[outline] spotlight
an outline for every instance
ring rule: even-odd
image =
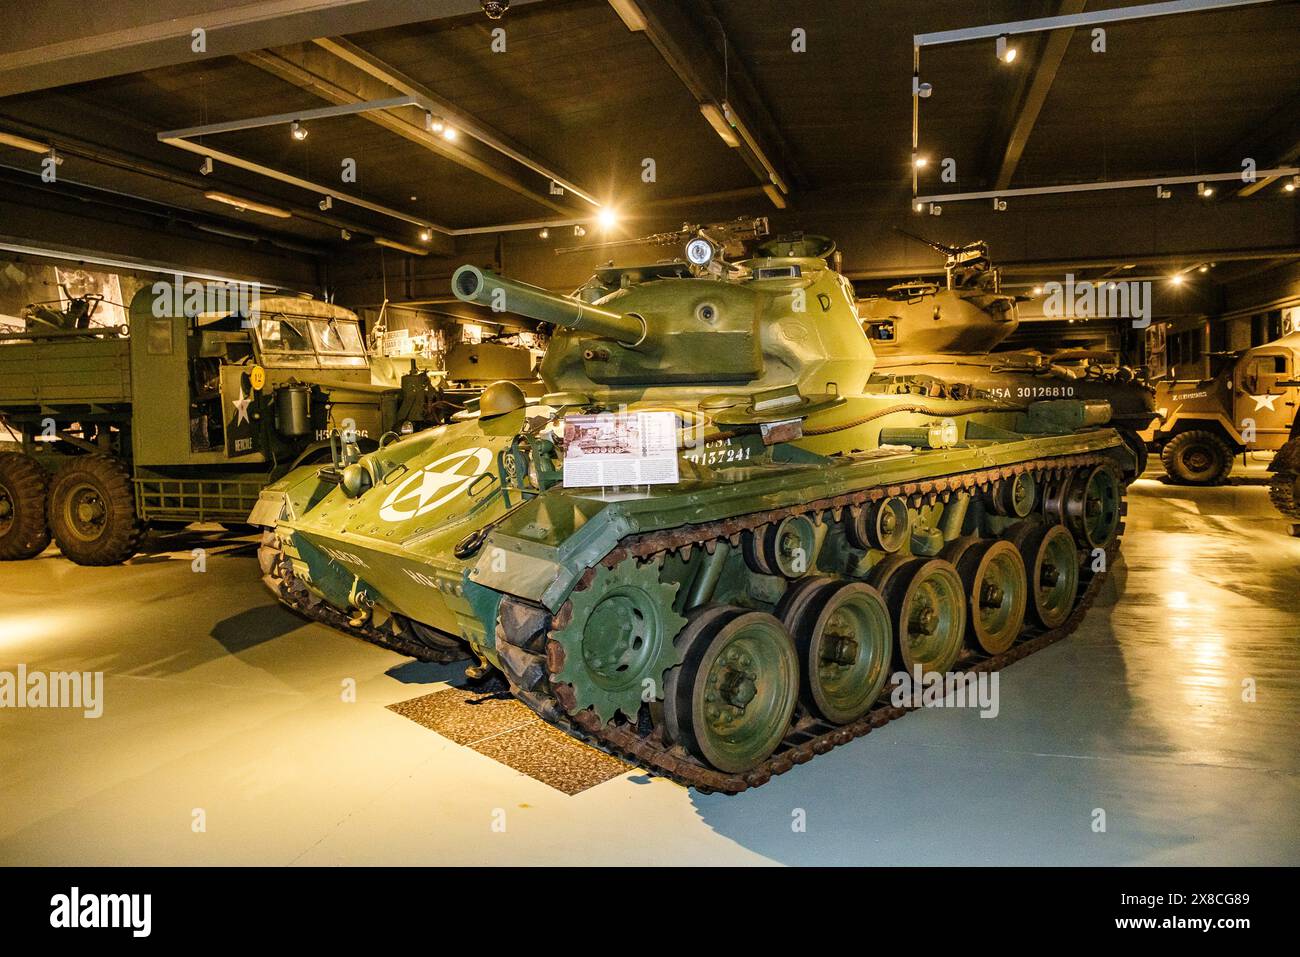
[[[333,204],[333,199],[331,195],[326,195],[318,202],[318,208],[322,211],[327,211],[331,209]]]
[[[341,228],[340,233],[341,238],[346,241],[351,239],[352,235],[350,231],[345,228]]]
[[[214,161],[212,157],[206,157],[200,167],[199,172],[203,175],[210,175],[214,170]]]
[[[510,0],[480,0],[480,5],[487,17],[491,20],[500,20],[508,10],[510,5]]]
[[[996,43],[996,54],[999,60],[1006,64],[1010,64],[1016,59],[1018,51],[1017,48],[1008,44],[1008,36],[1004,34],[998,37]]]
[[[544,227],[539,232],[539,238],[544,240],[549,238],[549,229]]]
[[[586,235],[586,229],[580,224],[574,226],[574,233],[575,237],[582,237]]]
[[[922,156],[916,156],[914,159],[914,166],[919,169],[927,167],[928,159]]]
[[[441,117],[436,117],[431,111],[425,111],[425,130],[429,132],[438,133],[442,133],[445,127],[445,123]]]
[[[1300,186],[1300,175],[1294,175],[1284,186],[1284,190],[1288,192],[1295,192],[1298,186]]]
[[[1170,278],[1170,282],[1174,285],[1182,285],[1184,281],[1184,276],[1180,273],[1174,273]]]
[[[1198,272],[1203,273],[1208,272],[1209,268],[1208,264],[1203,264],[1198,267]]]
[[[457,137],[458,134],[456,129],[450,126],[445,126],[442,130],[442,136],[448,141],[454,141]]]
[[[291,123],[291,136],[298,141],[302,141],[306,139],[308,135],[308,130],[302,125],[300,121],[296,120]]]
[[[922,212],[924,209],[924,204],[921,202],[917,202],[913,205],[916,212]]]
[[[432,231],[429,229],[422,229],[419,234],[419,237],[422,242],[427,242],[431,241],[432,235]]]
[[[1202,182],[1198,183],[1197,190],[1198,194],[1203,198],[1210,198],[1214,193],[1214,188],[1206,183]]]
[[[1033,295],[1037,296],[1043,293],[1043,286],[1034,286],[1032,290]]]
[[[603,230],[610,230],[617,222],[617,214],[611,207],[604,207],[598,212],[597,219],[598,223]]]

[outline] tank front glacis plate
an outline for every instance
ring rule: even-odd
[[[388,447],[380,453],[391,469],[376,486],[351,499],[337,485],[295,517],[281,522],[298,577],[338,608],[346,609],[356,604],[359,590],[369,601],[453,635],[481,642],[483,633],[464,594],[465,564],[454,556],[455,545],[468,534],[499,517],[506,510],[495,481],[497,456],[522,424],[522,414],[512,413],[490,430],[473,421],[438,427]]]

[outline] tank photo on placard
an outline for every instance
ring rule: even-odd
[[[832,267],[835,243],[818,236],[764,237],[765,221],[685,227],[671,238],[685,254],[655,264],[601,268],[574,296],[564,296],[466,264],[453,273],[451,290],[464,302],[493,303],[555,327],[540,371],[548,392],[532,399],[510,382],[489,386],[476,413],[369,451],[346,446],[332,463],[300,468],[264,491],[258,514],[276,516],[260,553],[266,582],[283,601],[311,617],[424,660],[470,659],[470,677],[498,680],[545,720],[688,785],[729,794],[755,786],[902,713],[881,697],[896,671],[942,673],[999,667],[1069,632],[1097,590],[1123,530],[1125,475],[1135,464],[1103,401],[941,396],[919,375],[872,381],[876,359],[859,317],[850,282]]]

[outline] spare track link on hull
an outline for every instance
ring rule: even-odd
[[[888,701],[888,691],[868,713],[850,724],[834,726],[807,715],[797,718],[772,756],[758,766],[743,773],[726,773],[707,766],[680,748],[666,745],[659,731],[625,721],[604,725],[591,709],[569,714],[563,700],[573,694],[566,684],[551,685],[558,645],[551,636],[570,619],[570,606],[567,601],[551,619],[546,632],[546,678],[526,680],[503,658],[512,693],[545,719],[581,739],[683,785],[705,792],[737,793],[765,784],[772,778],[905,715],[912,709],[895,706]],[[1105,455],[1085,454],[1037,461],[893,486],[884,486],[778,510],[750,514],[706,524],[628,537],[601,562],[610,568],[627,558],[652,559],[675,550],[686,550],[724,540],[738,543],[740,532],[793,515],[832,511],[837,521],[843,509],[897,495],[941,496],[948,492],[990,490],[995,482],[1031,471],[1039,481],[1058,476],[1060,472],[1111,462]],[[1086,584],[1069,618],[1061,626],[1049,630],[1026,628],[1008,650],[992,657],[966,652],[955,672],[972,674],[999,670],[1069,635],[1083,619],[1106,577],[1106,571],[1092,573],[1088,562],[1080,568]],[[1117,556],[1124,527],[1122,517],[1114,539],[1106,549],[1106,570]],[[585,574],[577,589],[589,585],[594,569]],[[498,645],[503,641],[501,626],[497,627]]]

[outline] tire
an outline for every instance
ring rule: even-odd
[[[1300,519],[1300,439],[1291,439],[1277,453],[1273,462],[1274,473],[1270,485],[1270,499],[1279,512],[1292,519]]]
[[[55,540],[66,557],[78,565],[97,566],[118,564],[133,556],[144,537],[144,527],[137,517],[131,480],[125,465],[118,459],[100,453],[76,457],[57,473],[51,486],[48,502],[48,521]]]
[[[46,518],[46,500],[50,476],[27,454],[12,452],[0,453],[0,560],[7,561],[30,559],[41,553],[49,544],[51,537]]]
[[[1200,486],[1220,485],[1225,482],[1233,467],[1233,452],[1221,438],[1212,432],[1201,430],[1192,430],[1176,434],[1164,447],[1160,456],[1165,469],[1172,479],[1181,484]]]
[[[1125,473],[1124,478],[1125,484],[1129,484],[1144,473],[1149,460],[1149,451],[1146,444],[1133,429],[1121,427],[1116,429],[1124,442],[1137,458],[1136,471],[1132,474]]]

